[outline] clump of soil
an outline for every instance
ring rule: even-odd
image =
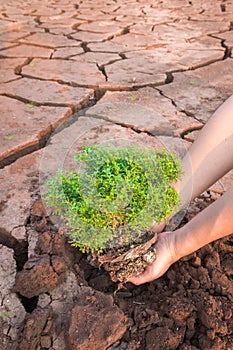
[[[97,261],[98,265],[103,267],[107,271],[108,271],[113,282],[125,282],[131,276],[136,276],[143,272],[149,264],[150,265],[156,258],[156,250],[155,246],[157,239],[157,234],[152,234],[148,232],[146,235],[144,235],[139,239],[128,247],[122,248],[115,251],[110,249],[106,254],[100,255],[93,255],[94,259]]]
[[[138,286],[128,283],[119,289],[119,285],[111,280],[121,278],[125,280],[126,276],[121,269],[121,262],[127,253],[121,250],[121,259],[117,261],[111,256],[112,262],[116,265],[113,271],[106,271],[110,262],[110,256],[103,256],[102,267],[95,268],[88,260],[88,256],[68,244],[68,239],[48,219],[46,220],[40,207],[34,205],[30,219],[27,224],[27,229],[29,236],[29,260],[18,274],[24,276],[26,271],[29,275],[28,284],[22,283],[16,292],[26,296],[24,302],[32,302],[31,296],[38,298],[32,310],[29,311],[21,330],[24,338],[19,338],[19,349],[38,350],[37,344],[44,344],[39,347],[63,350],[80,348],[79,342],[93,350],[228,350],[233,349],[233,275],[232,271],[233,255],[233,235],[217,241],[184,258],[172,265],[164,276],[150,283]],[[190,207],[182,223],[184,224],[213,201],[211,196],[200,196]],[[44,272],[49,271],[58,276],[56,288],[49,280],[45,287],[43,274],[38,273],[34,279],[29,266],[32,262],[37,265],[32,267]],[[110,336],[111,331],[105,318],[106,313],[105,304],[111,295],[111,307],[114,306],[114,323],[115,327],[114,337]],[[39,323],[38,314],[44,314],[49,310],[48,317],[49,327],[39,324],[36,330],[30,327],[30,337],[28,336],[29,322]],[[106,333],[109,339],[116,339],[113,345],[110,340],[106,346],[93,347],[93,344],[103,344],[102,339],[106,339]],[[149,251],[156,249],[156,237],[150,237],[150,241],[144,245],[149,244]],[[103,331],[97,334],[94,328],[85,329],[90,321],[94,325],[102,325],[98,329]],[[7,347],[3,346],[5,339],[0,330],[0,347],[10,349],[12,345],[9,341]],[[69,339],[74,339],[74,345],[68,347],[63,336],[64,332]],[[138,247],[133,247],[133,255],[139,257],[144,251],[137,251]],[[121,319],[126,319],[124,334],[120,328]],[[33,243],[33,236],[39,238],[35,246]],[[75,338],[77,328],[79,332],[79,338]],[[76,313],[77,304],[81,311]],[[72,324],[77,325],[73,332]],[[82,297],[86,300],[86,305],[82,301]],[[66,280],[60,278],[65,274]],[[137,265],[136,259],[132,264]],[[71,314],[73,318],[71,324]]]
[[[129,283],[115,294],[115,301],[118,306],[131,319],[131,325],[125,333],[120,342],[108,349],[109,350],[203,350],[228,350],[233,349],[233,276],[232,272],[233,252],[233,235],[232,235],[205,246],[201,249],[173,264],[165,275],[154,281],[137,287]],[[89,270],[86,276],[89,284],[94,288],[107,293],[112,293],[114,285],[103,270]],[[213,202],[211,196],[201,196],[191,204],[182,224],[190,220],[199,212]]]

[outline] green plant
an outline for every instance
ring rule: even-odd
[[[85,146],[74,158],[80,171],[63,171],[59,170],[56,176],[47,182],[48,190],[45,197],[47,204],[53,208],[54,213],[65,219],[73,245],[77,246],[83,251],[102,252],[109,243],[123,235],[126,243],[132,239],[140,236],[155,221],[159,223],[170,215],[179,202],[179,197],[177,192],[170,184],[180,178],[182,172],[180,162],[172,153],[158,152],[150,148],[136,147],[127,147],[115,148],[111,146],[98,146]]]

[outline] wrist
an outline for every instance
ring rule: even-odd
[[[186,229],[188,224],[187,224],[181,228],[176,230],[174,233],[174,255],[176,259],[177,260],[181,259],[181,258],[190,254],[200,248],[195,240],[195,236],[194,238],[193,235],[190,235],[190,231]]]
[[[173,263],[177,261],[183,256],[182,253],[182,247],[180,244],[180,229],[177,229],[177,230],[169,232],[167,232],[168,236],[169,248],[171,259],[171,263]],[[163,233],[166,234],[166,232]]]

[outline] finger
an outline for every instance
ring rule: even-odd
[[[136,285],[138,285],[149,282],[153,281],[155,278],[156,277],[152,275],[152,270],[151,266],[148,266],[146,270],[144,272],[137,276],[133,276],[128,279],[127,282],[130,282]]]
[[[143,284],[147,282],[149,282],[147,278],[143,276],[139,275],[140,276],[130,278],[126,281],[129,282],[130,282],[134,284],[135,285],[139,285]]]
[[[166,222],[165,220],[163,221],[159,224],[153,223],[151,227],[151,230],[154,232],[158,233],[162,232],[165,226],[166,226]]]

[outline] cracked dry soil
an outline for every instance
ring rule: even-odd
[[[53,225],[45,214],[43,205],[38,194],[37,184],[34,180],[32,193],[33,203],[27,225],[27,231],[29,235],[29,250],[34,244],[34,253],[22,266],[19,262],[23,260],[22,254],[15,257],[18,262],[18,268],[12,292],[17,293],[27,312],[25,319],[18,331],[15,342],[6,341],[7,336],[3,334],[5,319],[1,318],[0,344],[2,349],[34,350],[39,349],[117,349],[122,350],[151,349],[232,349],[233,343],[232,303],[233,299],[232,267],[233,253],[233,237],[228,237],[208,245],[173,265],[165,276],[154,282],[136,287],[128,283],[115,293],[118,288],[117,284],[112,282],[107,272],[102,269],[94,268],[88,261],[88,257],[69,245],[67,237]],[[205,194],[192,203],[182,225],[213,201],[211,195]]]
[[[55,0],[46,2],[37,0],[20,2],[15,0],[0,3],[0,101],[1,105],[0,152],[0,196],[0,350],[219,350],[233,350],[233,318],[232,314],[233,292],[233,235],[215,242],[174,264],[164,276],[153,282],[137,287],[128,283],[118,290],[118,285],[112,282],[107,272],[92,266],[87,256],[70,246],[64,232],[56,228],[46,213],[41,200],[38,185],[41,149],[48,149],[47,141],[56,129],[59,147],[66,150],[76,133],[84,134],[82,142],[102,143],[107,138],[130,139],[154,147],[159,141],[182,156],[183,149],[195,140],[200,130],[214,111],[232,92],[233,61],[232,56],[233,3],[229,0],[202,1],[174,0],[159,1],[129,0],[89,1]],[[224,192],[233,182],[233,175],[230,173],[192,203],[181,224],[185,223]]]

